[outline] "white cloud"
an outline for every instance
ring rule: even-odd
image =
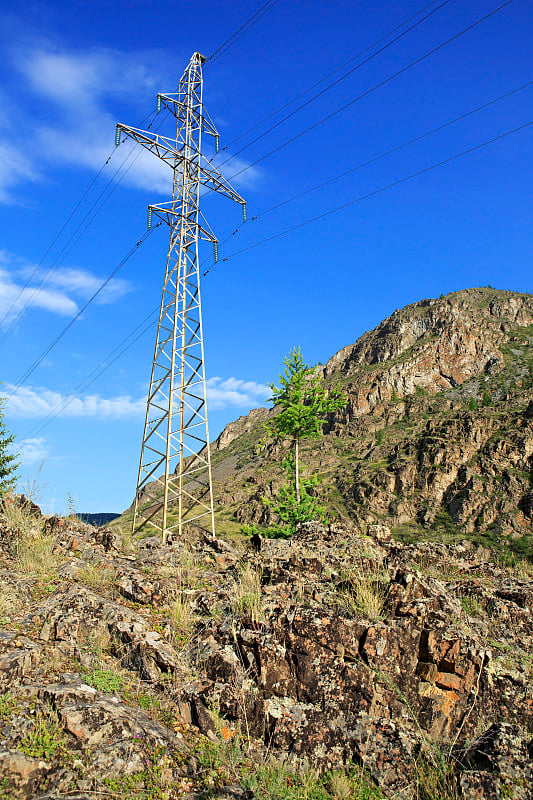
[[[64,293],[44,288],[40,289],[29,286],[23,289],[23,284],[17,283],[7,271],[0,269],[0,314],[7,316],[3,323],[7,324],[23,308],[37,308],[63,315],[72,315],[77,311],[78,307],[76,303]]]
[[[26,41],[24,47],[14,53],[13,60],[26,85],[30,87],[40,101],[27,112],[18,104],[20,122],[12,132],[12,142],[5,142],[6,155],[0,162],[0,202],[10,202],[10,189],[19,183],[39,178],[32,170],[36,162],[42,170],[45,164],[75,164],[98,170],[113,150],[116,123],[137,124],[131,109],[132,87],[138,104],[148,111],[154,109],[157,91],[174,91],[154,70],[154,53],[127,53],[110,49],[95,49],[73,53],[59,50],[50,44],[34,43],[31,49]],[[172,186],[172,173],[170,168],[146,150],[128,143],[121,144],[110,164],[110,174],[126,161],[117,176],[127,185],[170,197]],[[252,168],[235,178],[235,185],[247,188],[255,187],[263,174],[263,170]],[[248,166],[241,158],[234,158],[226,151],[219,160],[231,159],[221,170],[226,178]],[[36,118],[34,108],[40,109],[43,102],[49,106],[45,124],[43,114]],[[21,129],[27,132],[22,149],[18,149]],[[171,133],[172,121],[168,121],[160,130]],[[124,100],[131,107],[123,117]],[[28,48],[32,50],[32,58],[27,57]]]
[[[90,417],[103,419],[141,418],[145,412],[146,398],[133,398],[126,394],[108,398],[95,394],[76,397],[40,387],[17,387],[5,383],[5,393],[7,397],[5,409],[10,416],[21,418],[43,418],[52,413],[60,417]],[[224,379],[215,376],[207,381],[208,404],[210,409],[222,409],[232,407],[243,409],[252,407],[264,402],[270,391],[267,386],[255,382],[232,378]]]
[[[14,145],[8,142],[4,141],[0,143],[0,203],[9,203],[14,202],[10,191],[19,183],[27,181],[32,182],[40,179],[39,173],[32,162]]]
[[[246,189],[252,189],[257,188],[258,184],[262,181],[264,173],[262,169],[255,167],[248,167],[248,162],[238,157],[233,157],[229,152],[225,152],[225,157],[223,166],[218,165],[215,159],[213,163],[221,173],[232,185]],[[236,174],[235,178],[231,177]]]
[[[9,384],[5,384],[5,391],[8,396],[6,402],[5,409],[8,414],[14,417],[27,418],[41,418],[57,412],[59,417],[89,417],[115,419],[141,416],[146,405],[144,399],[136,400],[127,395],[105,398],[97,394],[81,396],[81,397],[65,395],[58,392],[42,388],[21,387],[17,388]]]
[[[17,443],[17,451],[23,465],[24,466],[28,466],[42,461],[47,458],[49,451],[45,438],[28,438]]]
[[[156,93],[157,82],[152,63],[149,72],[140,58],[114,49],[95,49],[83,52],[68,53],[41,47],[33,50],[31,59],[22,53],[15,57],[18,66],[38,92],[49,97],[69,110],[87,109],[88,116],[97,101],[106,96],[115,96],[124,92],[131,92],[134,86],[137,94]]]
[[[46,285],[40,288],[40,284],[45,274],[43,270],[38,270],[32,277],[35,267],[22,259],[4,250],[0,250],[0,318],[7,314],[4,324],[8,324],[23,308],[37,308],[64,316],[71,316],[76,313],[79,307],[78,303],[90,297],[102,283],[103,279],[86,270],[71,268],[58,268],[46,277]],[[95,302],[102,304],[112,303],[132,289],[131,282],[121,279],[113,279],[100,293]],[[25,288],[26,278],[32,276],[31,282]]]
[[[70,293],[77,295],[83,298],[89,297],[96,291],[103,281],[102,277],[94,275],[86,270],[70,268],[56,269],[47,280],[51,285]],[[95,301],[100,304],[107,304],[113,302],[132,289],[132,285],[129,281],[119,278],[115,278],[108,283],[98,296]]]
[[[224,380],[218,376],[207,380],[207,391],[209,408],[217,409],[226,408],[230,406],[243,407],[250,407],[264,402],[271,392],[268,386],[251,381],[246,381],[232,377]]]

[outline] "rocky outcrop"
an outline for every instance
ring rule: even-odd
[[[459,585],[414,571],[411,560],[424,557],[425,549],[384,542],[382,530],[376,542],[347,529],[309,526],[290,543],[265,543],[255,566],[262,571],[264,602],[262,622],[250,616],[209,626],[198,639],[198,657],[208,681],[200,690],[204,706],[217,705],[228,720],[236,722],[245,716],[249,730],[272,747],[327,768],[353,761],[363,764],[379,785],[396,796],[409,797],[415,760],[429,741],[468,741],[477,730],[495,719],[521,730],[524,743],[533,717],[533,696],[526,670],[512,678],[499,649],[488,644],[488,637],[506,652],[518,647],[525,657],[532,641],[533,625],[531,598],[518,605],[518,594],[532,590],[531,581],[506,593],[504,572],[488,568],[467,545],[442,552],[465,577]],[[480,568],[487,576],[487,586],[468,575]],[[476,797],[465,788],[475,785],[473,776],[464,779],[464,797]],[[491,608],[492,632],[483,608]],[[481,598],[477,604],[468,605],[471,597]]]
[[[267,421],[272,414],[267,408],[260,408],[258,409],[252,409],[246,416],[241,416],[236,420],[228,424],[219,435],[215,441],[212,448],[214,452],[222,450],[230,445],[234,440]]]
[[[124,556],[118,536],[109,548],[107,537],[90,528],[72,532],[63,524],[55,545],[63,560],[52,580],[23,577],[9,551],[0,551],[0,563],[11,586],[21,587],[17,602],[0,627],[0,757],[11,798],[148,796],[204,798],[217,787],[228,796],[252,800],[249,774],[267,755],[289,761],[294,772],[312,766],[325,774],[356,764],[385,797],[411,799],[423,784],[424,771],[445,763],[446,779],[462,800],[489,800],[506,795],[526,800],[531,772],[533,581],[491,561],[489,551],[469,543],[401,545],[383,523],[364,527],[308,524],[291,540],[263,540],[254,548],[198,536],[163,548],[147,538],[134,555]],[[228,741],[244,742],[241,765],[228,776],[223,753]]]

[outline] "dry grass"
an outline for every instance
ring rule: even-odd
[[[377,562],[366,563],[360,562],[352,565],[341,577],[336,601],[339,608],[353,615],[361,615],[373,620],[378,619],[383,615],[387,599],[389,580],[389,576],[386,570]]]
[[[470,596],[461,597],[460,600],[461,606],[468,617],[474,617],[483,618],[487,616],[486,602],[483,597],[479,597],[475,595],[468,595]]]
[[[446,560],[436,561],[434,556],[423,552],[419,557],[417,566],[420,572],[441,581],[445,583],[460,580],[466,577],[470,577],[470,573],[465,570],[464,566],[452,557]]]
[[[97,563],[90,563],[85,565],[79,574],[79,581],[92,588],[104,589],[109,588],[115,583],[116,577],[116,570],[106,567],[104,567]]]
[[[433,748],[425,748],[419,757],[416,763],[413,800],[458,800],[462,794],[458,787],[454,771],[453,761],[445,758],[435,745]]]
[[[262,590],[262,574],[260,570],[255,568],[249,564],[245,564],[239,572],[238,577],[234,584],[233,590],[232,605],[234,612],[249,614],[254,623],[264,620],[264,614]]]
[[[189,601],[184,594],[180,592],[170,606],[170,615],[173,631],[173,638],[176,645],[183,647],[190,639],[196,621],[196,617],[192,609]]]
[[[330,780],[330,789],[335,798],[339,800],[350,800],[353,796],[353,782],[345,772],[337,771],[332,774]]]
[[[87,646],[90,652],[96,661],[101,661],[103,657],[104,653],[108,653],[111,649],[112,641],[111,637],[107,629],[98,628],[94,631],[90,632],[87,639]]]
[[[514,569],[514,573],[517,578],[521,580],[531,580],[533,577],[533,562],[523,559],[519,561]]]
[[[201,587],[201,577],[205,570],[205,565],[198,561],[198,557],[187,549],[183,548],[179,553],[172,555],[170,562],[158,565],[156,571],[159,578],[169,578],[175,580],[179,589],[189,588],[193,589]]]
[[[28,509],[14,503],[3,505],[1,511],[2,520],[11,533],[10,548],[15,559],[17,568],[25,575],[39,577],[54,574],[63,559],[54,549],[55,539],[54,535],[45,535],[43,520],[30,514]]]
[[[117,525],[113,532],[116,534],[119,544],[120,551],[125,555],[133,555],[137,553],[139,549],[139,542],[138,538],[134,536],[130,525]]]

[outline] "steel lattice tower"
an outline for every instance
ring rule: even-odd
[[[154,214],[170,227],[170,236],[147,406],[134,508],[133,533],[147,525],[161,531],[164,543],[176,529],[180,535],[185,524],[195,524],[215,534],[207,409],[199,266],[199,239],[213,242],[216,260],[219,243],[199,209],[200,189],[205,187],[240,203],[246,218],[245,201],[201,153],[202,133],[213,135],[218,152],[218,133],[203,106],[202,54],[194,53],[175,93],[157,95],[158,112],[163,107],[176,117],[176,133],[173,139],[121,124],[117,125],[116,144],[124,134],[152,152],[173,169],[172,201],[148,207],[148,226]],[[156,483],[143,498],[143,492],[151,481]]]

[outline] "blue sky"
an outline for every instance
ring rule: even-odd
[[[118,148],[44,259],[44,255],[78,201],[113,150],[115,122],[136,125],[155,108],[155,93],[172,91],[194,50],[211,55],[262,3],[194,2],[22,2],[0,14],[2,48],[0,94],[0,319],[1,393],[8,396],[5,419],[22,453],[21,486],[39,477],[41,503],[50,511],[65,511],[70,493],[78,511],[120,511],[131,502],[134,493],[155,324],[79,396],[77,387],[158,304],[168,232],[157,228],[18,390],[18,381],[145,231],[147,205],[170,198],[170,176],[149,153],[129,155],[128,144]],[[207,195],[202,210],[222,242],[221,258],[531,121],[531,86],[256,220],[250,218],[283,200],[369,160],[533,80],[533,17],[529,0],[515,0],[466,33],[287,146],[283,143],[386,79],[498,7],[496,0],[434,2],[408,25],[433,11],[425,21],[249,147],[248,142],[343,74],[344,69],[245,137],[234,139],[384,35],[374,51],[406,29],[388,33],[429,4],[420,0],[335,2],[278,0],[263,18],[205,70],[204,100],[226,146],[217,161],[227,177],[244,170],[233,182],[248,202],[248,222],[242,227],[239,206]],[[276,380],[285,352],[299,343],[308,362],[324,361],[401,305],[476,284],[532,292],[531,165],[532,131],[530,127],[304,227],[220,262],[202,284],[211,434],[215,435],[232,419],[265,402],[267,382]],[[107,201],[91,221],[100,192]],[[43,428],[48,414],[59,406],[61,413]],[[212,260],[209,245],[202,256],[207,267]]]

